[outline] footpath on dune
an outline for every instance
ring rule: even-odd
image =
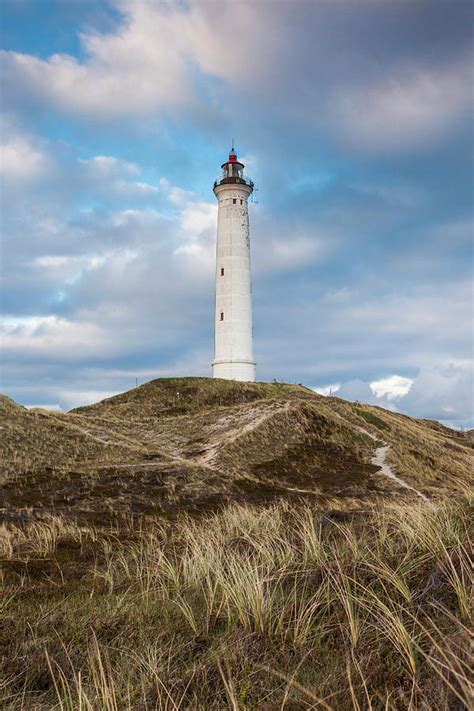
[[[254,414],[254,418],[251,422],[238,426],[223,436],[212,441],[200,455],[194,460],[202,465],[209,465],[216,457],[221,446],[234,442],[239,438],[255,430],[277,412],[288,411],[292,403],[291,399],[285,403],[273,403],[269,406],[260,408],[260,412]],[[395,482],[399,487],[412,492],[426,503],[433,504],[425,494],[409,484],[396,474],[386,460],[391,447],[389,443],[383,441],[381,446],[377,447],[371,459],[371,463],[378,468],[380,474]],[[318,492],[311,489],[285,486],[286,491],[316,495]],[[364,427],[356,426],[357,430],[368,437],[373,441],[380,441],[378,437]],[[218,425],[228,424],[232,419],[232,415],[225,415]]]
[[[385,442],[376,449],[374,455],[371,460],[372,464],[378,467],[380,471],[383,475],[396,482],[400,487],[411,491],[428,504],[432,505],[430,499],[423,493],[410,485],[394,473],[390,465],[386,461],[387,456],[391,446]],[[373,440],[377,440],[377,437],[364,428],[358,428]]]
[[[375,456],[371,459],[372,463],[380,468],[381,473],[394,481],[401,487],[409,490],[415,493],[420,498],[427,503],[431,505],[430,499],[424,494],[415,488],[411,486],[395,474],[388,463],[386,463],[386,457],[390,448],[390,444],[386,444],[376,449]]]
[[[235,429],[216,439],[207,446],[203,452],[198,455],[195,459],[197,463],[206,465],[210,463],[216,456],[220,447],[234,442],[239,438],[255,430],[277,412],[281,411],[288,410],[291,404],[290,400],[285,403],[273,403],[269,406],[260,408],[260,412],[257,413],[253,412],[254,417],[251,421],[236,427]],[[223,426],[231,424],[233,419],[232,415],[226,414],[216,424],[216,429]]]

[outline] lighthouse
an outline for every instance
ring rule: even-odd
[[[255,371],[256,365],[253,355],[253,337],[251,291],[250,246],[248,199],[254,188],[253,182],[243,174],[244,164],[239,161],[233,145],[228,160],[222,164],[222,175],[215,181],[213,190],[218,202],[218,213],[216,259],[215,338],[215,354],[213,364],[213,377],[242,381],[255,381]]]

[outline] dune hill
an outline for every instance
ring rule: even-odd
[[[320,396],[301,386],[185,378],[156,380],[100,403],[65,413],[25,409],[7,398],[0,399],[2,463],[0,539],[0,583],[3,623],[0,627],[0,708],[12,711],[44,709],[218,711],[303,711],[316,708],[331,711],[440,711],[471,708],[472,548],[472,501],[467,488],[472,466],[472,441],[436,422],[417,420],[375,407]]]
[[[6,397],[1,398],[3,514],[8,518],[54,512],[101,520],[127,514],[173,513],[181,509],[200,511],[231,502],[265,502],[279,497],[308,499],[324,508],[335,504],[359,508],[380,498],[414,498],[414,491],[381,474],[380,466],[371,462],[378,447],[388,443],[386,462],[403,482],[431,499],[463,490],[472,469],[472,443],[467,437],[436,422],[416,419],[371,406],[323,397],[302,386],[277,383],[241,383],[203,378],[158,379],[93,405],[63,413],[26,409]]]

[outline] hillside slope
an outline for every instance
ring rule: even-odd
[[[65,413],[27,410],[5,397],[0,401],[3,473],[3,516],[9,518],[55,511],[100,521],[122,515],[208,509],[230,501],[267,501],[279,497],[304,497],[325,508],[335,504],[361,508],[380,497],[414,498],[415,493],[381,474],[380,466],[371,462],[377,447],[388,443],[387,463],[405,483],[431,499],[464,489],[472,468],[472,443],[461,434],[434,422],[415,419],[375,407],[323,397],[301,386],[272,383],[240,383],[202,378],[158,379],[102,402]]]
[[[0,515],[0,582],[3,623],[0,627],[0,708],[8,711],[74,709],[233,711],[303,711],[310,708],[343,711],[419,709],[425,711],[470,708],[472,694],[470,671],[472,505],[465,489],[472,467],[472,441],[434,422],[421,421],[368,406],[320,396],[300,386],[258,383],[250,384],[190,378],[153,381],[137,389],[67,414],[26,409],[6,398],[0,398],[2,473]]]

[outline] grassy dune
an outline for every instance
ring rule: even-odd
[[[156,380],[91,406],[64,413],[27,410],[7,398],[0,398],[1,453],[4,516],[22,520],[52,512],[88,521],[111,521],[130,512],[137,515],[174,514],[182,510],[200,512],[235,502],[267,502],[304,496],[324,507],[331,506],[334,499],[363,508],[377,500],[407,495],[381,474],[371,462],[376,446],[384,441],[390,443],[389,462],[399,476],[430,498],[451,496],[463,490],[472,471],[473,451],[471,439],[438,424],[412,418],[378,408],[321,396],[302,386],[273,383],[239,383],[201,378],[172,378]]]
[[[391,503],[361,512],[322,511],[307,505],[295,506],[285,501],[266,507],[235,506],[194,519],[184,514],[171,523],[155,521],[140,527],[131,519],[111,528],[98,528],[56,518],[22,525],[4,524],[0,536],[3,562],[3,625],[0,640],[3,673],[0,683],[4,709],[290,709],[463,709],[470,705],[468,663],[470,611],[469,502],[465,496],[433,505]]]
[[[26,409],[6,398],[0,398],[2,504],[0,509],[1,607],[0,644],[0,709],[131,710],[236,710],[365,709],[441,711],[470,708],[472,693],[468,677],[471,592],[468,494],[473,462],[472,440],[437,423],[414,419],[363,404],[321,397],[302,386],[186,378],[157,380],[97,404],[63,414]],[[389,443],[388,460],[396,474],[429,498],[430,504],[382,473],[370,460],[382,444]]]

